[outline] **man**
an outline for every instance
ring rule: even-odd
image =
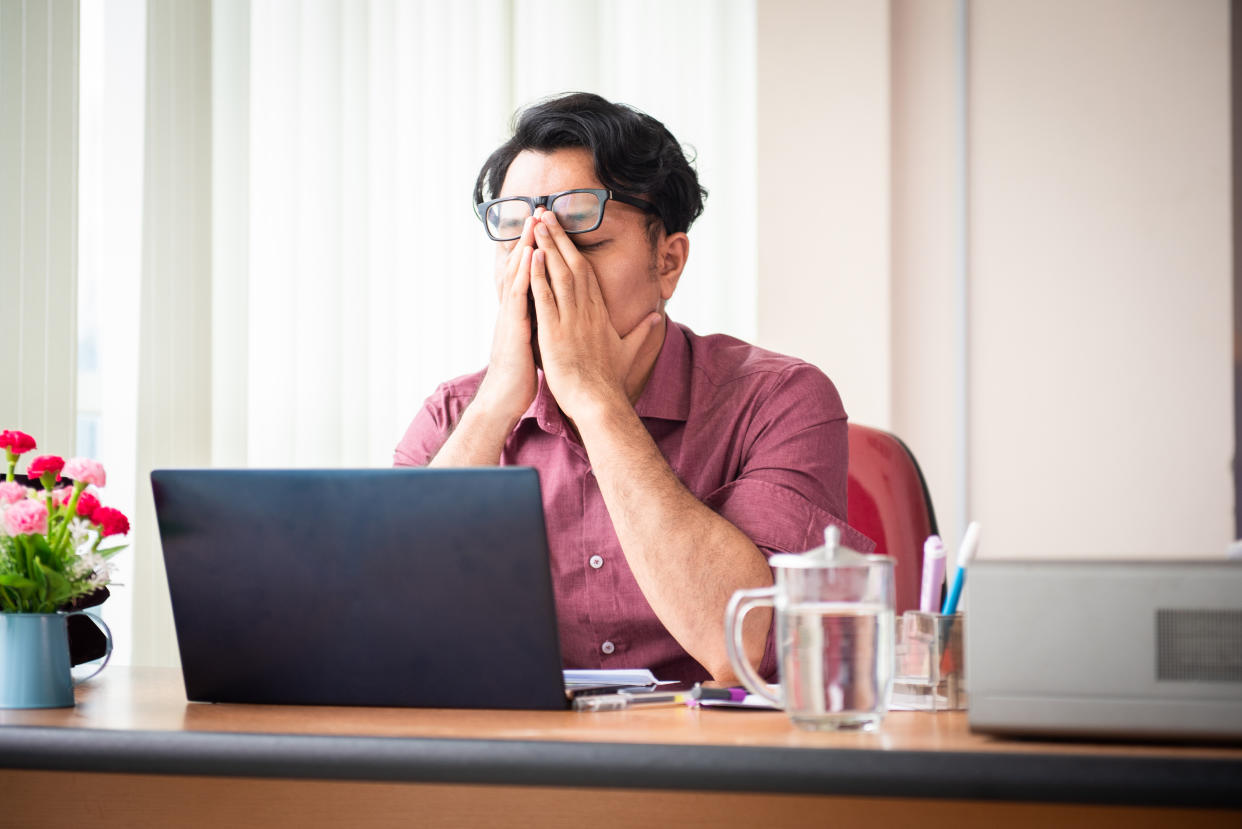
[[[650,667],[659,679],[733,680],[723,634],[724,609],[735,589],[772,584],[765,557],[777,551],[800,552],[820,544],[825,525],[840,524],[846,544],[869,550],[871,543],[846,526],[846,414],[833,384],[813,366],[722,336],[701,337],[665,317],[664,304],[673,296],[689,253],[688,231],[706,195],[678,143],[662,124],[641,112],[580,92],[542,102],[518,113],[513,137],[493,153],[480,171],[474,195],[485,230],[496,243],[495,281],[500,303],[488,369],[441,385],[418,413],[396,450],[397,465],[529,465],[540,470],[564,663],[568,667]],[[743,630],[746,655],[766,678],[776,672],[770,611],[752,611]]]

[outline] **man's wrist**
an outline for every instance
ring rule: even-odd
[[[637,418],[632,405],[622,391],[618,390],[617,393],[587,396],[575,406],[573,413],[566,412],[574,422],[580,434],[613,428],[627,418]]]
[[[511,407],[497,406],[484,396],[476,396],[463,412],[458,429],[467,429],[501,437],[507,436],[516,426],[522,415],[522,411],[514,412]]]

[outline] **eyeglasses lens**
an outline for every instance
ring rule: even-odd
[[[486,223],[491,236],[496,239],[502,240],[517,239],[521,234],[523,223],[531,214],[530,206],[526,202],[514,199],[495,203],[488,208],[486,216]]]
[[[593,193],[573,192],[559,196],[552,203],[551,208],[561,226],[569,233],[582,232],[594,229],[599,224],[602,201]]]

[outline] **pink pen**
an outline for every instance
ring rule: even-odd
[[[920,611],[930,613],[936,613],[940,605],[940,594],[945,576],[946,551],[943,543],[938,535],[931,535],[925,541],[920,602]]]

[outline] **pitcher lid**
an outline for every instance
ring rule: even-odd
[[[840,529],[834,524],[829,524],[824,530],[825,544],[800,554],[781,553],[771,556],[768,562],[771,567],[802,568],[861,567],[881,564],[891,566],[895,564],[894,558],[885,555],[865,554],[844,546],[840,542]]]

